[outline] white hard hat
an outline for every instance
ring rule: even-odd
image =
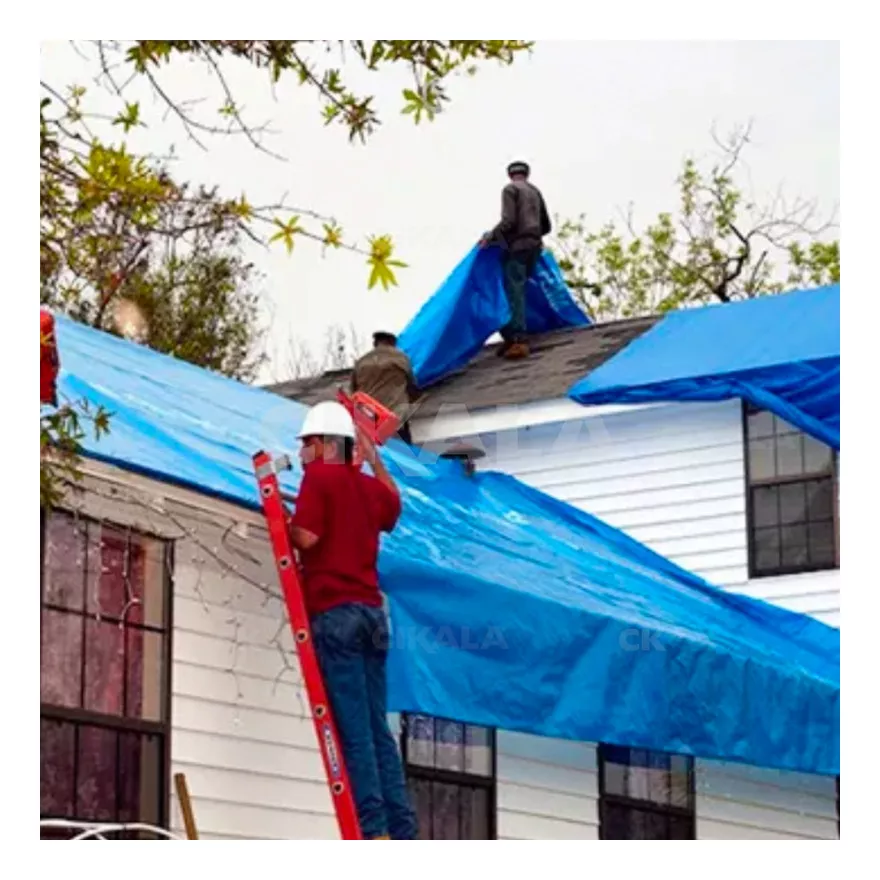
[[[324,401],[315,405],[309,410],[297,435],[299,439],[310,436],[334,436],[355,439],[355,427],[351,416],[343,405],[335,401]]]

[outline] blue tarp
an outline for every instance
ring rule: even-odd
[[[398,345],[410,358],[417,382],[424,389],[470,361],[489,337],[506,325],[511,316],[503,285],[500,248],[496,247],[481,249],[475,246],[399,335]],[[539,333],[570,326],[587,325],[589,321],[569,293],[553,255],[546,250],[540,258],[527,292],[526,322],[529,333]]]
[[[390,604],[392,640],[389,668],[389,708],[396,711],[426,712],[477,724],[548,736],[644,747],[808,772],[839,773],[839,631],[810,618],[717,589],[598,520],[502,474],[487,472],[468,480],[456,463],[414,454],[396,439],[386,448],[385,459],[402,488],[404,513],[396,530],[383,539],[379,574]],[[260,506],[250,459],[255,450],[291,451],[306,408],[265,391],[232,381],[59,317],[57,332],[62,363],[59,390],[62,401],[84,397],[113,411],[109,436],[85,441],[91,456],[255,508]],[[281,482],[295,492],[301,475],[294,471]]]
[[[840,284],[728,304],[710,306],[669,313],[649,330],[571,388],[568,396],[583,404],[651,402],[655,401],[713,401],[739,397],[768,410],[835,449],[840,449]]]

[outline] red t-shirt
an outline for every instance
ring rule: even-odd
[[[351,466],[318,460],[306,466],[290,525],[300,527],[316,535],[319,540],[311,549],[300,552],[303,574],[304,597],[308,614],[314,615],[346,602],[357,602],[375,606],[382,604],[378,586],[377,562],[380,531],[391,532],[401,514],[400,497],[377,479]]]

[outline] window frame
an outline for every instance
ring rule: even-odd
[[[688,821],[689,839],[696,840],[696,774],[695,757],[686,755],[674,755],[688,760],[687,783],[688,806],[684,807],[643,799],[608,791],[606,787],[606,764],[611,763],[620,766],[633,766],[632,764],[622,765],[617,761],[608,761],[605,756],[608,748],[622,748],[613,744],[598,743],[597,748],[598,786],[599,794],[598,810],[599,814],[599,840],[616,839],[606,837],[607,822],[606,813],[607,806],[615,806],[636,811],[652,813],[656,815],[668,816]],[[667,754],[648,749],[640,749],[657,754]],[[631,753],[635,747],[624,747]]]
[[[41,629],[43,609],[67,611],[44,601],[47,540],[47,529],[54,514],[68,517],[73,521],[114,528],[127,533],[129,543],[134,536],[160,542],[163,549],[162,560],[162,584],[163,609],[161,628],[145,628],[150,632],[160,632],[163,637],[163,668],[161,686],[161,719],[157,721],[102,713],[80,707],[60,706],[40,701],[40,719],[75,724],[77,740],[82,726],[113,730],[117,734],[130,733],[151,735],[157,738],[161,752],[157,794],[159,807],[157,826],[167,830],[170,826],[172,716],[172,674],[174,621],[173,610],[173,575],[175,560],[175,542],[167,537],[133,525],[93,516],[60,506],[47,511],[41,507],[40,560],[40,607]],[[79,761],[78,748],[74,747],[74,781]],[[66,818],[85,821],[76,817],[45,817],[41,811],[41,818]],[[117,754],[117,790],[119,785],[118,752]]]
[[[747,569],[748,579],[760,579],[810,573],[838,571],[840,567],[839,473],[838,451],[830,447],[831,454],[831,466],[825,471],[820,471],[752,480],[750,462],[749,414],[761,412],[772,412],[743,399],[741,409],[741,417],[744,459],[744,476],[746,511]],[[754,514],[753,489],[766,486],[771,487],[810,482],[818,479],[830,479],[832,490],[833,553],[834,559],[833,564],[811,563],[784,566],[774,569],[757,569],[755,565],[756,551],[754,536]],[[801,435],[809,436],[802,429],[797,429]]]
[[[437,716],[422,712],[409,713],[400,712],[400,748],[405,777],[407,782],[412,779],[428,782],[435,782],[462,787],[484,789],[487,793],[487,840],[497,840],[497,732],[495,728],[471,724],[442,716]],[[486,775],[410,763],[408,753],[408,720],[413,715],[428,717],[437,720],[458,723],[464,726],[477,727],[488,732],[490,755],[490,772]]]

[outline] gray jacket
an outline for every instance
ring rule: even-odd
[[[543,197],[539,189],[525,179],[508,182],[502,193],[502,215],[500,223],[492,230],[491,239],[511,251],[518,251],[542,247],[542,238],[550,232],[552,227]]]

